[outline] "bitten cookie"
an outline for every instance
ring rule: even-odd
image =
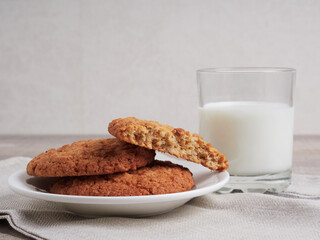
[[[51,186],[50,193],[70,195],[95,196],[132,196],[151,195],[173,193],[191,190],[194,184],[192,173],[186,168],[167,161],[165,162],[155,160],[148,166],[132,171],[108,175],[79,177],[68,177],[60,179]]]
[[[124,172],[130,170],[136,170],[137,168],[145,166],[153,161],[155,156],[155,151],[130,144],[115,138],[111,138],[109,139],[104,139],[80,141],[72,143],[73,144],[63,146],[57,149],[51,149],[39,155],[30,161],[27,166],[27,173],[32,176],[45,177],[81,176],[86,175],[95,175],[110,174],[118,172]]]
[[[200,163],[204,166],[212,170],[222,171],[228,168],[228,165],[226,157],[199,136],[195,134],[191,134],[187,131],[180,128],[174,128],[170,126],[161,124],[155,121],[142,120],[132,117],[122,119],[120,118],[112,121],[109,125],[108,129],[111,134],[116,137],[127,142],[143,147],[169,153],[179,158],[180,158],[197,163]]]

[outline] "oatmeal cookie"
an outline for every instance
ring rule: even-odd
[[[155,121],[142,120],[132,117],[122,118],[113,120],[109,125],[108,129],[111,134],[116,137],[127,142],[143,147],[169,153],[179,158],[182,158],[186,160],[201,164],[206,167],[212,170],[222,171],[227,169],[228,165],[226,157],[217,150],[211,146],[211,144],[204,141],[199,135],[190,133],[180,128],[174,128],[170,126],[161,124]]]
[[[192,174],[188,169],[176,164],[166,161],[166,162],[154,160],[150,165],[134,170],[126,172],[107,175],[75,177],[67,177],[59,179],[50,187],[50,193],[70,195],[95,196],[134,196],[149,195],[164,194],[180,192],[191,190],[194,184]]]
[[[57,149],[51,149],[39,155],[30,161],[27,166],[27,173],[32,176],[45,177],[81,176],[86,175],[95,175],[110,174],[118,172],[124,172],[130,170],[136,170],[137,168],[145,166],[153,161],[155,156],[155,151],[127,143],[116,138],[110,138],[108,139],[99,139],[80,141],[72,143],[73,144],[63,146]]]

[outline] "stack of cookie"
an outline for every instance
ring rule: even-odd
[[[194,184],[191,172],[186,168],[170,162],[154,160],[156,150],[169,153],[181,158],[201,164],[213,170],[224,171],[228,166],[226,158],[209,144],[204,142],[201,137],[183,130],[160,124],[158,122],[141,120],[134,118],[114,119],[109,125],[109,132],[117,138],[80,141],[55,149],[50,149],[31,160],[27,166],[27,173],[32,176],[43,177],[60,177],[50,188],[51,193],[72,195],[95,196],[133,196],[162,194],[186,191],[190,190]]]

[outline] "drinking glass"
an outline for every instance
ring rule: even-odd
[[[210,68],[198,70],[197,75],[199,99],[199,135],[212,145],[227,157],[229,164],[230,182],[219,192],[226,193],[238,190],[245,192],[282,192],[290,185],[291,179],[294,111],[293,104],[293,93],[295,82],[295,70],[290,68]]]

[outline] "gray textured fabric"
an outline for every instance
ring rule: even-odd
[[[109,217],[90,219],[79,217],[66,212],[54,203],[26,198],[13,193],[8,187],[7,182],[8,176],[17,170],[24,168],[30,158],[17,157],[0,161],[0,179],[2,183],[0,187],[0,218],[7,219],[12,227],[26,235],[38,239],[161,239],[270,239],[274,240],[293,239],[320,239],[320,176],[293,175],[293,183],[287,191],[281,194],[269,194],[239,193],[222,195],[213,193],[192,200],[185,205],[167,214],[146,218],[129,218]]]

